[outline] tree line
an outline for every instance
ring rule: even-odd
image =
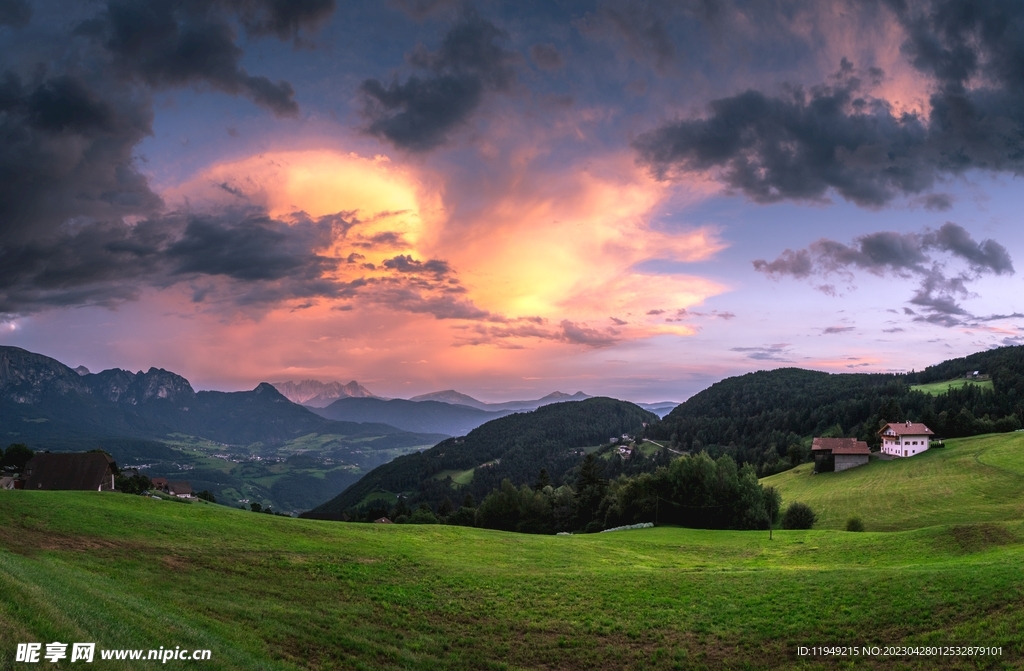
[[[539,472],[534,483],[517,486],[507,477],[475,506],[472,495],[466,495],[457,508],[447,496],[436,508],[423,501],[413,510],[403,498],[391,505],[379,500],[354,511],[357,520],[368,521],[388,516],[398,523],[444,523],[526,533],[595,532],[610,528],[646,522],[712,529],[766,529],[777,521],[781,498],[776,489],[761,487],[752,465],[739,467],[731,457],[724,455],[714,459],[705,452],[679,457],[651,471],[632,476],[623,475],[611,480],[604,476],[605,462],[593,454],[584,456],[571,482],[555,486],[545,470]]]

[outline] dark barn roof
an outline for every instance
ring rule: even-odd
[[[173,481],[168,483],[168,489],[171,494],[180,496],[181,495],[192,495],[192,489],[190,483],[186,481]]]
[[[814,437],[812,444],[812,452],[830,452],[834,455],[847,455],[851,454],[870,455],[870,450],[866,442],[856,440],[855,438],[832,438]]]
[[[26,465],[24,476],[26,481],[24,488],[28,490],[87,490],[112,489],[111,476],[116,462],[108,455],[97,452],[88,453],[40,453],[33,456]]]

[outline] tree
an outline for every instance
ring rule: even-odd
[[[580,467],[580,471],[575,483],[577,524],[579,528],[586,528],[589,523],[594,521],[594,517],[607,489],[608,482],[602,478],[603,469],[601,464],[592,453],[586,455]]]
[[[27,445],[19,443],[14,443],[9,445],[6,451],[2,451],[2,458],[0,458],[0,468],[9,469],[18,473],[22,472],[26,464],[35,454]]]
[[[536,482],[533,488],[534,490],[539,491],[543,490],[547,486],[551,486],[551,481],[546,468],[542,468],[539,474]]]
[[[448,496],[445,496],[439,505],[437,510],[437,514],[442,517],[446,517],[452,513],[454,509],[454,504]]]
[[[798,502],[793,502],[787,509],[783,516],[782,523],[783,528],[788,530],[811,529],[815,523],[817,518],[814,512],[808,505]]]
[[[860,517],[856,516],[848,518],[846,525],[846,530],[852,532],[864,532],[864,526],[863,522]]]
[[[772,530],[778,518],[779,513],[781,509],[781,493],[773,486],[764,487],[763,494],[765,510],[768,517],[768,522],[770,533],[770,540],[772,537]]]
[[[137,495],[149,490],[152,486],[151,479],[144,475],[139,474],[128,477],[121,474],[115,476],[115,488],[123,493]]]
[[[262,506],[260,503],[256,502],[252,502],[251,504],[250,502],[250,508],[252,512],[256,512],[257,513],[262,512]]]
[[[213,503],[216,503],[215,495],[208,490],[203,490],[197,494],[197,498]]]

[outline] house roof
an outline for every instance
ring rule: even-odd
[[[173,481],[168,483],[168,488],[169,492],[176,495],[187,494],[192,494],[191,484],[186,481]]]
[[[25,489],[32,490],[97,490],[104,486],[110,487],[110,477],[115,463],[111,456],[98,452],[86,453],[39,453],[33,456],[26,465],[24,474],[26,482]]]
[[[856,438],[834,438],[814,437],[812,444],[812,451],[829,451],[834,455],[839,454],[858,455],[856,454],[870,455],[870,450],[866,442],[856,440]]]
[[[896,423],[889,423],[878,432],[882,434],[890,430],[898,436],[909,435],[934,435],[932,431],[923,423],[900,422]]]

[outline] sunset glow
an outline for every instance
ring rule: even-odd
[[[616,3],[560,7],[541,17],[521,8],[401,2],[372,4],[342,18],[329,2],[271,30],[224,11],[226,52],[235,60],[219,69],[169,61],[170,47],[143,60],[41,15],[3,28],[7,67],[23,98],[7,121],[36,153],[0,156],[12,178],[4,188],[0,340],[97,369],[167,367],[209,388],[245,389],[269,379],[359,380],[381,395],[402,397],[451,387],[497,400],[558,390],[680,401],[718,378],[759,368],[794,365],[834,371],[901,371],[988,347],[1024,342],[1014,262],[1024,247],[1014,176],[1020,169],[1015,70],[1004,68],[1009,47],[971,23],[943,33],[921,8],[871,8],[850,2],[796,3],[787,13],[743,2],[712,14],[654,2],[622,11]],[[71,22],[111,20],[83,6]],[[972,53],[959,69],[947,66],[958,48]],[[52,75],[33,75],[33,63],[47,63]],[[388,25],[389,40],[368,39]],[[978,112],[952,119],[949,109]]]

